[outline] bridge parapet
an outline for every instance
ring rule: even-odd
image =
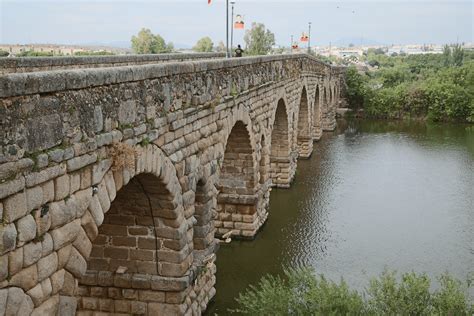
[[[224,53],[177,53],[173,54],[154,54],[132,55],[99,56],[49,57],[24,57],[0,58],[0,75],[11,73],[17,73],[45,71],[65,69],[86,68],[114,67],[123,66],[183,61],[224,58]]]
[[[294,177],[297,159],[311,155],[314,136],[335,125],[334,106],[343,69],[335,69],[305,54],[229,59],[208,60],[102,68],[62,70],[9,74],[0,77],[0,298],[15,292],[26,310],[42,314],[100,311],[110,313],[141,314],[201,314],[214,294],[216,237],[228,234],[238,237],[253,238],[269,215],[268,204],[271,186],[289,187]]]

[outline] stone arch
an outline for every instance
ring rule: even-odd
[[[152,314],[166,310],[176,313],[182,313],[186,310],[185,295],[172,304],[168,304],[162,299],[172,283],[179,288],[180,280],[189,270],[193,262],[193,256],[188,239],[188,224],[184,216],[182,192],[173,164],[156,145],[148,145],[144,147],[137,146],[134,153],[126,154],[125,160],[130,160],[123,166],[109,170],[111,163],[102,166],[103,179],[91,189],[94,194],[82,220],[83,233],[79,233],[72,247],[70,257],[74,264],[82,268],[72,269],[72,273],[79,279],[78,298],[78,310]],[[126,295],[134,287],[137,296]],[[187,285],[180,290],[187,290]],[[99,297],[106,303],[99,302]],[[103,296],[98,294],[99,288]]]
[[[254,223],[256,218],[257,208],[257,168],[254,149],[248,127],[243,121],[238,120],[233,126],[230,132],[225,147],[224,156],[221,163],[218,184],[217,210],[220,221],[216,226],[218,226],[217,234],[221,235],[231,231],[236,235],[247,237],[254,236],[258,227]],[[246,219],[244,222],[244,215]]]
[[[304,85],[301,94],[298,114],[297,137],[297,141],[299,156],[305,158],[311,157],[310,156],[313,148],[312,145],[311,124],[310,126],[311,121],[310,116],[308,96],[307,91]]]
[[[271,142],[270,159],[272,183],[274,186],[288,188],[294,176],[296,166],[296,162],[291,151],[291,135],[288,112],[287,111],[285,102],[282,97],[277,101],[271,135]]]
[[[316,86],[314,99],[313,104],[313,138],[314,140],[318,140],[321,136],[322,132],[321,125],[321,98],[320,87],[318,83]]]

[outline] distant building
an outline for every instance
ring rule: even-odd
[[[69,56],[73,55],[77,53],[86,52],[97,52],[102,51],[120,54],[130,53],[130,49],[125,49],[109,47],[95,46],[97,47],[91,46],[63,45],[49,44],[0,44],[0,50],[6,51],[12,55],[17,55],[28,51],[44,53],[49,53],[53,55],[60,55]]]

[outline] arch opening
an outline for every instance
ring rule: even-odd
[[[277,187],[288,188],[294,176],[295,169],[296,165],[294,160],[291,155],[290,148],[290,139],[288,123],[288,118],[285,103],[281,98],[277,104],[272,132],[270,158],[271,171],[272,185]]]
[[[245,124],[241,121],[237,121],[233,127],[227,141],[223,160],[221,165],[218,186],[219,193],[217,199],[217,208],[219,220],[216,223],[217,230],[216,235],[221,236],[231,231],[233,235],[237,235],[243,237],[253,237],[258,229],[257,216],[257,205],[258,197],[256,193],[257,176],[257,167],[255,162],[254,153],[251,143],[249,133]]]
[[[320,96],[320,92],[319,85],[317,85],[316,88],[315,97],[313,107],[313,139],[318,141],[321,136],[322,132],[321,125],[321,115]]]
[[[299,156],[303,158],[307,158],[310,157],[313,148],[312,145],[312,139],[310,121],[310,114],[309,110],[307,92],[305,87],[303,87],[300,104],[298,116],[297,135],[297,141]]]
[[[90,209],[94,203],[104,212],[103,222],[98,228],[97,237],[92,241],[90,255],[86,260],[87,270],[80,280],[76,293],[79,311],[153,315],[166,308],[171,313],[182,313],[187,307],[185,300],[187,288],[178,289],[179,281],[189,270],[193,262],[193,258],[186,231],[183,226],[186,222],[182,212],[182,200],[179,192],[170,192],[167,185],[169,179],[159,178],[150,172],[137,175],[118,191],[116,197],[107,209],[101,209],[104,205],[100,191],[93,199]],[[170,290],[170,286],[176,287],[173,293],[180,293],[180,299],[168,303],[164,298]]]

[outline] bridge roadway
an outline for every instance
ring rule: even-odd
[[[294,54],[230,59],[220,59],[218,55],[172,56],[119,56],[84,59],[43,60],[21,59],[2,67],[0,79],[0,315],[91,315],[95,313],[159,315],[200,315],[215,294],[215,256],[218,246],[217,237],[228,233],[241,238],[254,238],[269,215],[268,205],[271,187],[289,188],[294,177],[298,158],[306,158],[313,154],[313,143],[325,131],[335,129],[335,111],[344,81],[344,69],[327,65],[306,54]]]

